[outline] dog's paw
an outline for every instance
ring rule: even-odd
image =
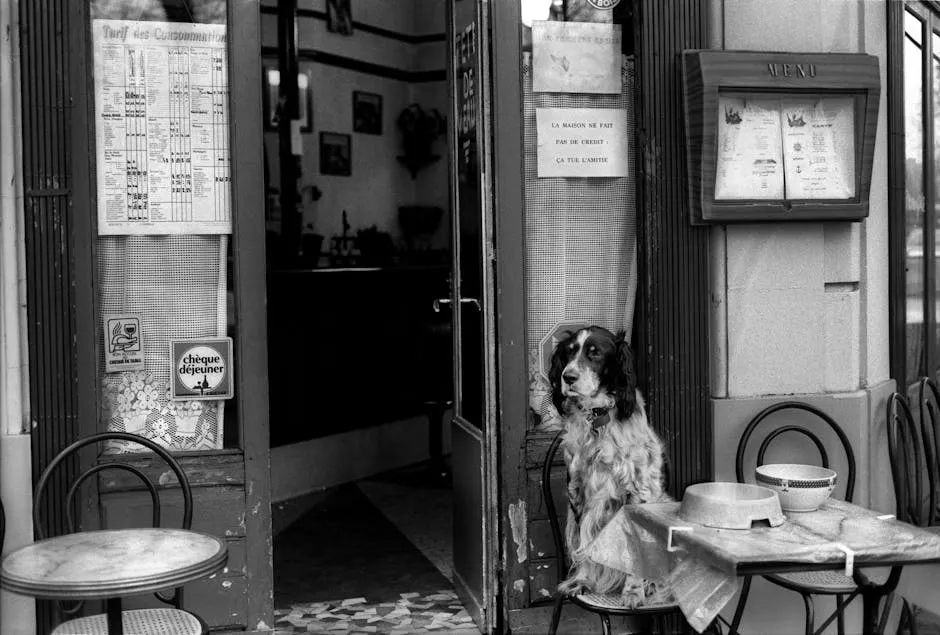
[[[558,590],[563,593],[570,595],[578,595],[589,591],[586,581],[575,578],[569,578],[558,585]]]
[[[621,594],[621,599],[624,606],[628,608],[633,609],[646,604],[646,597],[642,586],[636,586],[626,585]]]

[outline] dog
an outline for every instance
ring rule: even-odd
[[[572,564],[567,579],[558,586],[565,593],[589,592],[620,595],[626,607],[667,602],[671,595],[662,585],[589,561],[584,554],[585,549],[624,504],[669,501],[664,489],[663,443],[649,425],[642,396],[637,387],[633,356],[623,330],[616,335],[601,327],[591,326],[569,334],[554,350],[549,375],[553,403],[561,416],[565,431],[562,446],[568,469],[568,505],[566,541]]]

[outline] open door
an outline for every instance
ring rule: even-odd
[[[451,303],[454,341],[454,415],[452,421],[452,469],[454,497],[453,540],[455,588],[482,632],[491,632],[495,622],[496,517],[487,510],[495,510],[494,459],[496,419],[495,396],[495,330],[492,229],[493,221],[489,127],[484,107],[488,83],[487,4],[478,0],[450,0],[448,14],[449,74],[451,97],[448,142],[451,180],[452,274],[451,297],[442,301]]]

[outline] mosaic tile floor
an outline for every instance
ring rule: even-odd
[[[363,597],[335,601],[294,604],[290,609],[279,609],[275,611],[275,635],[291,635],[295,633],[338,633],[347,634],[380,633],[394,635],[409,635],[415,633],[478,633],[477,627],[452,590],[443,589],[431,594],[401,593],[399,601],[371,604]]]

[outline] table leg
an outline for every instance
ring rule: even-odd
[[[123,635],[123,629],[121,603],[121,598],[111,598],[106,601],[107,627],[108,635]]]
[[[861,591],[863,603],[863,635],[876,635],[878,631],[879,621],[879,607],[881,599],[886,594],[877,589],[870,589]]]

